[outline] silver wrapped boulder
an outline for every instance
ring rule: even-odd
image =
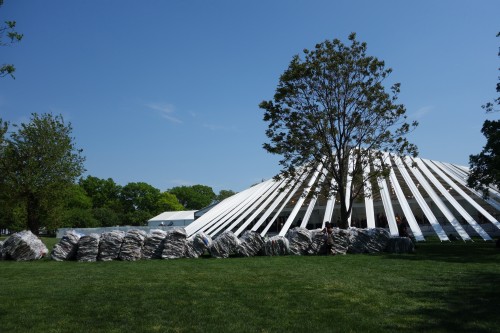
[[[164,259],[175,259],[184,258],[186,249],[187,238],[187,234],[184,228],[175,228],[167,231],[164,242],[163,249],[161,257]]]
[[[27,261],[40,259],[47,255],[49,251],[42,241],[30,231],[28,230],[15,233],[5,240],[1,249],[1,258],[19,261]]]
[[[142,249],[142,259],[161,259],[165,239],[167,232],[163,230],[157,229],[153,229],[147,236],[144,242],[144,245]]]
[[[147,235],[144,231],[136,229],[128,231],[125,235],[123,239],[119,256],[119,260],[132,261],[141,259],[142,255],[142,248],[144,244],[145,239]]]
[[[243,234],[239,239],[240,242],[238,250],[238,255],[249,257],[257,255],[260,252],[264,245],[264,239],[259,233],[255,231],[247,230]]]
[[[78,243],[82,235],[73,230],[67,230],[61,239],[54,247],[51,252],[51,258],[56,261],[75,260],[77,255]]]
[[[210,236],[202,232],[199,232],[187,239],[185,254],[187,258],[197,258],[201,256],[204,252],[209,250],[213,242]]]
[[[273,236],[266,241],[263,248],[264,250],[264,254],[268,256],[280,256],[289,254],[289,243],[288,239],[283,236]]]
[[[93,262],[97,261],[97,258],[99,250],[99,245],[100,235],[95,233],[91,233],[93,234],[83,236],[79,239],[78,243],[77,256],[77,260],[83,262]]]
[[[286,237],[289,242],[289,250],[290,254],[297,255],[303,255],[308,254],[308,250],[309,250],[312,244],[312,238],[311,233],[308,229],[299,227],[294,227],[296,228],[291,229],[287,232]]]
[[[117,230],[111,230],[113,231],[101,233],[99,248],[99,253],[97,259],[100,261],[109,261],[118,259],[121,250],[121,246],[125,235],[125,232]]]
[[[216,238],[209,249],[211,255],[216,258],[228,258],[229,256],[237,254],[240,245],[240,241],[233,232],[229,231],[225,231]]]

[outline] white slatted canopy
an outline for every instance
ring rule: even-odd
[[[466,167],[418,158],[402,157],[385,154],[384,161],[374,160],[364,167],[363,172],[366,176],[374,168],[380,168],[382,164],[392,166],[388,178],[381,178],[362,184],[365,193],[354,201],[349,221],[351,227],[361,227],[366,228],[383,227],[388,229],[392,235],[399,235],[396,215],[402,218],[410,233],[419,241],[425,240],[425,235],[435,234],[442,241],[449,240],[448,235],[453,234],[465,240],[471,240],[471,235],[490,241],[493,234],[500,234],[500,197],[498,189],[492,189],[490,199],[484,200],[481,193],[467,187],[466,182],[468,171]],[[336,222],[339,218],[339,206],[337,193],[321,194],[311,190],[326,182],[336,184],[331,175],[321,164],[310,168],[302,168],[297,178],[265,181],[222,201],[201,217],[185,228],[189,236],[202,231],[213,237],[227,230],[232,231],[238,236],[246,230],[254,230],[264,235],[285,235],[289,229],[298,226],[310,229],[322,228],[326,221]],[[349,176],[347,180],[348,194],[351,190],[352,180]]]

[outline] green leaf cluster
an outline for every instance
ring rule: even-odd
[[[0,46],[7,46],[21,41],[24,35],[19,33],[15,30],[16,25],[16,21],[4,21],[5,26],[0,26]],[[13,74],[16,70],[13,64],[2,64],[0,67],[0,77],[3,77],[9,75],[13,78],[15,78]],[[0,8],[3,4],[3,1],[0,1]]]

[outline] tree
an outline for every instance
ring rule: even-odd
[[[198,210],[203,208],[211,204],[217,198],[211,187],[203,185],[195,185],[193,186],[181,186],[172,188],[168,192],[175,195],[178,199],[185,209]]]
[[[481,131],[486,136],[486,144],[478,155],[470,155],[469,160],[471,170],[468,179],[468,185],[471,187],[483,192],[483,196],[487,198],[489,195],[489,186],[493,185],[500,189],[500,121],[494,121],[486,120],[484,123]]]
[[[228,198],[237,193],[231,190],[220,190],[220,191],[216,198],[216,201],[220,202],[227,198]]]
[[[16,23],[15,21],[5,21],[5,26],[0,26],[0,46],[7,46],[20,41],[24,36],[15,31]],[[15,68],[13,64],[4,64],[0,66],[0,77],[3,77],[9,75],[14,78],[13,72],[15,72]],[[3,0],[0,0],[0,8],[3,4]],[[5,41],[6,38],[9,41]]]
[[[18,130],[13,132],[2,140],[0,147],[0,195],[3,200],[8,200],[24,207],[26,214],[25,226],[37,235],[40,228],[49,217],[52,208],[63,204],[66,192],[74,183],[84,170],[83,163],[85,159],[81,154],[82,150],[76,148],[74,140],[71,136],[72,128],[70,123],[65,124],[62,115],[55,116],[51,114],[37,114],[33,113],[29,122],[13,127]]]
[[[149,219],[160,212],[159,201],[161,194],[160,190],[144,182],[138,182],[136,183],[129,183],[121,189],[120,198],[125,216],[125,223],[132,225],[144,225],[148,219]]]
[[[489,186],[493,185],[500,189],[500,120],[485,120],[481,131],[486,138],[486,144],[483,149],[479,154],[469,156],[470,173],[468,179],[468,185],[477,190],[482,191],[485,198],[489,197]],[[493,102],[489,102],[481,107],[488,113],[500,111],[494,108],[500,106],[500,96],[493,100]],[[500,75],[496,87],[496,91],[500,94]],[[500,31],[496,36],[500,38]],[[500,58],[500,47],[498,55]]]
[[[384,86],[384,81],[393,70],[386,68],[384,62],[366,54],[367,44],[358,42],[354,32],[349,37],[350,45],[345,45],[338,39],[317,44],[314,50],[304,50],[303,59],[296,55],[280,78],[273,101],[264,101],[259,105],[264,111],[264,121],[268,122],[267,136],[269,140],[263,147],[270,153],[282,155],[280,162],[283,171],[277,178],[297,176],[302,166],[312,168],[321,164],[331,176],[310,193],[322,192],[327,196],[337,195],[340,206],[340,226],[346,228],[354,199],[361,195],[371,195],[363,192],[363,183],[374,180],[378,177],[387,176],[389,165],[384,165],[380,168],[372,168],[366,177],[363,173],[364,168],[383,158],[383,152],[401,154],[418,155],[416,146],[408,142],[405,136],[418,123],[406,124],[405,106],[395,103],[401,87],[399,83],[393,84],[389,94]],[[352,178],[350,191],[346,192],[348,173]],[[348,162],[353,156],[352,167]]]
[[[112,178],[102,179],[88,175],[86,178],[82,178],[79,180],[79,184],[91,199],[93,208],[100,208],[107,207],[112,209],[117,207],[119,198],[120,196],[121,186],[117,185]]]
[[[163,192],[160,196],[158,200],[158,205],[161,212],[168,211],[180,211],[184,210],[184,209],[183,205],[182,205],[174,194],[167,192]]]

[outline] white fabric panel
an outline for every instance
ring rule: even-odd
[[[232,219],[241,214],[259,197],[268,189],[268,186],[263,186],[258,189],[253,193],[247,197],[247,199],[243,201],[229,214],[215,226],[214,224],[209,230],[204,231],[211,236],[217,235],[220,231],[230,223]],[[273,185],[270,182],[269,187]]]
[[[264,194],[254,203],[257,208],[253,213],[234,233],[238,237],[252,221],[268,206],[271,201],[277,194],[277,190],[281,187],[280,185],[284,184],[285,180],[281,180],[277,182]],[[262,205],[261,202],[266,199]]]
[[[228,227],[225,227],[228,223],[224,224],[225,229],[226,230],[231,230],[237,226],[249,215],[255,211],[255,210],[260,204],[268,195],[271,192],[279,185],[279,182],[275,182],[270,186],[265,188],[261,191],[259,191],[256,195],[252,197],[252,200],[248,202],[251,204],[249,208],[244,207],[245,211]],[[245,223],[246,226],[253,220],[249,218]],[[217,234],[220,230],[214,230],[214,234]],[[260,211],[258,208],[256,212]]]
[[[435,161],[431,161],[435,164],[461,185],[467,186],[466,182],[460,177],[455,174],[449,165]],[[470,202],[473,206],[492,222],[498,228],[500,228],[500,225],[496,219],[492,216],[485,210],[474,200],[467,195],[466,200]],[[500,210],[500,204],[493,200],[489,199],[490,200],[484,200],[487,202],[493,207],[498,210]],[[473,189],[469,188],[468,189],[481,199],[483,194]],[[460,189],[461,192],[457,191],[463,196],[462,193],[466,194]],[[452,185],[456,186],[455,184]]]
[[[228,211],[230,211],[233,205],[241,200],[244,200],[245,197],[254,190],[255,186],[238,193],[224,200],[207,212],[202,216],[187,226],[185,229],[187,233],[188,237],[196,233],[199,229],[203,227],[214,219],[224,214]]]
[[[442,189],[447,193],[442,193],[454,207],[462,216],[474,229],[484,240],[491,240],[491,238],[484,230],[474,219],[452,196],[440,183]],[[468,195],[464,192],[448,177],[436,166],[432,162],[428,160],[420,159],[420,163],[422,161],[436,173],[449,185],[458,193],[468,201],[467,197],[468,198],[473,201]]]
[[[496,201],[500,199],[500,193],[492,186],[489,187],[489,196],[487,199],[483,199],[483,191],[477,191],[467,186],[467,182],[469,170],[464,167],[461,167],[457,165],[446,163],[441,163],[446,166],[451,170],[455,171],[455,175],[456,173],[462,181],[461,183],[471,191],[479,196],[483,200],[484,200],[489,204],[495,208],[495,209],[500,210],[500,201]]]
[[[295,186],[290,186],[287,191],[283,191],[283,192],[263,216],[259,220],[256,224],[251,230],[256,231],[258,228],[277,207],[281,201],[283,201],[282,205],[275,214],[274,216],[269,222],[261,233],[262,236],[266,236],[265,235],[271,226],[277,218],[287,203],[302,184],[309,172],[303,172],[299,180],[297,181]],[[287,196],[284,201],[285,196]]]
[[[373,197],[371,194],[372,191],[371,182],[368,180],[364,182],[365,196],[365,206],[367,222],[367,227],[370,228],[374,228],[376,227],[375,222],[374,207],[373,202]],[[365,165],[363,170],[364,178],[364,179],[368,179],[369,170],[370,167],[369,164]],[[366,196],[366,193],[370,193],[370,196]]]
[[[399,236],[399,232],[397,226],[395,218],[395,214],[393,208],[388,186],[385,179],[381,177],[377,177],[377,182],[380,189],[380,193],[384,209],[388,222],[391,235],[395,236]],[[380,170],[381,166],[380,161],[376,160],[373,163],[376,170]]]
[[[311,199],[303,219],[300,226],[301,228],[305,228],[307,225],[312,214],[314,208],[316,204],[318,197],[316,193]],[[325,169],[323,169],[323,171],[319,180],[318,185],[319,187],[324,182],[326,175]]]
[[[380,188],[380,192],[384,208],[388,222],[391,235],[395,236],[399,236],[399,233],[395,219],[395,216],[390,195],[387,184],[385,179],[379,177],[377,180]]]
[[[348,209],[350,204],[350,199],[352,188],[352,174],[354,167],[354,163],[353,161],[354,157],[352,153],[349,157],[348,162],[348,170],[346,183],[345,200],[346,209]],[[348,217],[348,226],[351,226],[352,214],[352,206],[351,209],[350,213]]]
[[[267,208],[265,212],[254,225],[251,230],[256,231],[269,216],[279,204],[291,190],[294,187],[285,179],[278,189],[273,192],[268,200],[271,199],[271,200],[275,199],[269,208]]]
[[[407,171],[402,161],[399,157],[395,156],[394,159],[397,167],[411,191],[419,206],[422,210],[428,220],[438,236],[441,241],[448,241],[449,239],[430,208],[427,204],[424,198],[423,198],[413,180]],[[413,171],[414,168],[409,167]]]
[[[426,167],[422,162],[417,159],[416,160],[419,169],[412,170],[416,176],[420,183],[424,188],[438,208],[452,225],[463,240],[471,240],[470,236],[466,232],[452,213],[447,207],[420,172],[421,169],[429,179],[438,189],[442,194],[442,189],[449,195],[449,193],[442,186],[439,182]],[[407,156],[407,164],[411,165],[412,162],[409,162],[409,158]]]
[[[282,229],[279,233],[279,236],[284,236],[290,227],[302,206],[306,198],[309,194],[311,188],[317,180],[318,176],[324,166],[321,164],[317,166],[316,170],[310,179],[307,185],[304,190],[303,194],[301,195],[289,216],[286,221]]]
[[[248,199],[255,195],[255,193],[262,189],[264,185],[272,184],[272,182],[261,183],[251,188],[252,190],[245,193],[245,196],[240,196],[238,201],[232,203],[230,207],[222,213],[204,225],[199,231],[202,231],[210,235],[210,231],[214,228],[223,223],[228,219],[226,218],[233,216],[235,211],[236,211],[244,204],[250,200]]]
[[[322,224],[322,228],[324,228],[325,224],[325,222],[331,222],[331,218],[332,220],[334,210],[336,193],[331,193],[331,197],[327,199],[327,204],[325,208],[325,212]]]
[[[391,168],[389,177],[392,184],[395,190],[396,195],[407,221],[414,236],[417,241],[424,241],[425,239],[419,226],[412,212],[408,202],[400,185],[398,181],[395,173],[393,168]]]

